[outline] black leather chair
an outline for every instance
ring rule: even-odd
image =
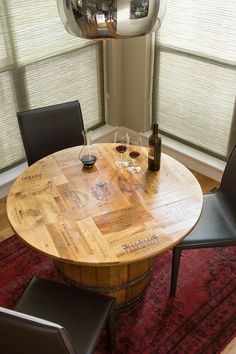
[[[114,348],[115,342],[115,300],[114,298],[94,293],[54,282],[33,277],[16,306],[14,311],[0,307],[0,331],[1,335],[0,352],[4,354],[78,354],[88,354],[93,352],[104,327],[107,323],[108,345],[111,352]]]
[[[172,268],[171,281],[170,296],[175,296],[177,283],[178,273],[182,250],[214,247],[235,246],[236,244],[236,165],[236,146],[235,146],[227,163],[221,182],[219,189],[214,193],[204,195],[204,201],[202,213],[197,224],[191,233],[181,242],[173,248],[172,259]]]
[[[76,101],[64,103],[17,113],[18,122],[27,159],[29,165],[50,154],[63,149],[78,145],[82,145],[84,141],[82,133],[84,127],[80,105],[79,100]]]

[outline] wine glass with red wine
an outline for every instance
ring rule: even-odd
[[[125,159],[124,158],[124,154],[126,153],[128,145],[128,134],[125,128],[119,128],[115,133],[114,138],[115,148],[117,152],[120,156],[120,159],[115,162],[116,167],[120,168],[124,168],[128,166],[129,164],[129,162]]]
[[[141,171],[141,167],[139,165],[141,150],[142,142],[141,138],[139,134],[134,132],[135,133],[131,133],[129,137],[129,157],[131,158],[131,162],[128,168],[128,172],[134,174],[138,173]]]

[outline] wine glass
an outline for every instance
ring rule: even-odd
[[[129,137],[129,156],[131,159],[131,163],[128,168],[128,172],[134,174],[138,173],[141,171],[141,167],[139,165],[140,156],[141,152],[142,141],[140,135],[137,133],[131,133]]]
[[[114,137],[114,141],[116,150],[120,155],[120,160],[117,160],[115,163],[116,167],[120,168],[124,168],[128,166],[129,164],[129,162],[123,158],[124,153],[127,151],[128,139],[128,134],[126,130],[122,128],[119,128],[115,133]]]

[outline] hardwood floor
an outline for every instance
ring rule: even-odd
[[[8,238],[14,234],[14,232],[9,223],[8,220],[6,212],[6,198],[2,198],[4,199],[0,199],[0,242]]]
[[[0,199],[0,242],[8,238],[14,234],[13,230],[9,224],[7,217],[6,210],[6,198],[2,198],[4,199]],[[200,184],[204,194],[208,193],[211,190],[216,187],[216,188],[219,187],[219,182],[217,182],[211,179],[196,172],[192,171],[195,176],[198,180]],[[223,351],[221,354],[235,354],[236,352],[236,338],[234,338]]]
[[[222,354],[235,354],[236,352],[236,336],[226,347],[221,353]]]
[[[201,174],[193,171],[191,172],[194,174],[198,181],[201,186],[204,195],[205,194],[209,192],[214,188],[218,188],[220,184],[220,183]]]

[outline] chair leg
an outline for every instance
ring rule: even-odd
[[[176,293],[176,289],[178,276],[179,267],[180,263],[181,253],[182,249],[177,247],[174,247],[172,253],[172,266],[171,281],[170,296],[172,296],[174,297]]]
[[[107,322],[106,328],[107,328],[108,346],[110,352],[112,352],[115,348],[115,320],[116,314],[115,305],[114,305],[110,312]]]

